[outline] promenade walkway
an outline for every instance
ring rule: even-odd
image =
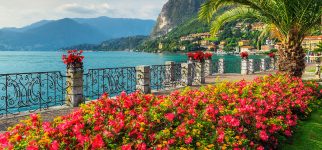
[[[250,81],[259,76],[262,76],[270,74],[272,72],[265,72],[263,73],[250,75],[230,74],[213,75],[206,78],[206,84],[214,84],[219,82],[228,81],[238,81],[244,79]],[[69,113],[78,108],[72,108],[68,107],[60,106],[61,107],[51,108],[50,109],[45,111],[37,112],[35,113],[40,113],[43,120],[44,121],[52,121],[55,117],[65,115]],[[0,133],[6,131],[8,127],[12,126],[16,124],[21,120],[27,117],[29,113],[25,113],[18,116],[15,116],[11,118],[4,118],[0,119]],[[157,95],[161,95],[168,94],[172,91],[177,89],[172,89],[174,90],[167,90],[163,91],[153,92],[153,94]],[[190,88],[198,88],[201,86],[193,86]]]

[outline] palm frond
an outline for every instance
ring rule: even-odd
[[[251,8],[242,6],[240,6],[227,11],[220,15],[216,17],[213,21],[211,25],[210,33],[213,35],[215,35],[224,24],[241,18],[255,18],[259,20],[265,19],[266,18],[262,18],[259,13],[255,10]]]

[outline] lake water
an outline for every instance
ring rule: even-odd
[[[66,52],[48,51],[44,52],[36,51],[0,51],[0,74],[12,73],[33,72],[60,71],[66,72],[66,65],[62,63],[61,56]],[[147,53],[137,52],[115,51],[110,52],[84,52],[85,59],[84,60],[84,66],[85,72],[87,69],[102,68],[125,67],[129,67],[141,65],[157,65],[164,64],[165,61],[169,61],[182,62],[187,60],[186,54],[161,54]],[[228,55],[216,55],[212,58],[215,59],[223,58],[226,60],[240,60],[240,56]],[[258,58],[263,56],[250,56],[253,57]]]
[[[64,75],[66,71],[66,66],[62,61],[62,56],[65,52],[58,52],[52,51],[46,52],[24,51],[0,51],[0,117],[3,115],[29,110],[35,110],[52,106],[63,105],[65,102],[65,78],[60,76],[57,72],[51,73],[23,74],[6,76],[1,74],[16,73],[38,72],[59,71]],[[128,67],[132,67],[140,65],[160,65],[165,63],[165,61],[186,62],[187,58],[186,54],[162,54],[146,53],[117,51],[111,52],[85,52],[84,67],[86,74],[88,69],[103,68]],[[123,77],[118,77],[119,74],[115,73],[109,74],[116,77],[110,77],[111,85],[107,84],[103,79],[101,83],[99,74],[92,73],[84,77],[84,97],[94,99],[101,95],[103,91],[100,85],[104,85],[103,90],[105,85],[110,89],[114,89],[114,94],[108,91],[111,95],[115,95],[124,90],[135,90],[135,80],[128,81],[124,82],[132,85],[128,86],[123,85]],[[212,59],[217,60],[220,58],[224,58],[225,62],[225,73],[240,73],[240,57],[233,55],[215,55]],[[162,82],[161,78],[153,77],[152,81]],[[251,56],[251,58],[260,58],[264,56]]]

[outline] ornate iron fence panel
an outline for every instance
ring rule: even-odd
[[[224,73],[239,73],[240,75],[241,71],[241,60],[224,60]]]
[[[263,59],[265,60],[265,70],[267,70],[271,69],[271,60],[272,59],[268,58]]]
[[[217,59],[213,60],[212,69],[212,74],[220,73],[219,72],[219,61],[220,60]]]
[[[65,95],[67,86],[66,80],[66,76],[64,76],[59,72],[34,72],[32,73],[24,73],[4,74],[0,74],[0,117],[6,115],[11,114],[15,115],[21,112],[26,111],[31,111],[47,109],[52,106],[65,105]]]
[[[87,74],[84,74],[84,80],[83,84],[84,96],[86,100],[90,100],[99,98],[104,92],[108,93],[110,96],[114,96],[124,91],[128,93],[130,93],[135,92],[136,88],[136,71],[135,67],[124,67],[122,68],[109,68],[93,69],[89,69]]]
[[[152,65],[150,70],[151,76],[150,80],[151,88],[151,89],[156,90],[160,90],[174,88],[178,87],[183,85],[182,80],[181,68],[181,64],[175,64],[173,65]]]
[[[261,70],[261,59],[254,59],[253,62],[254,72],[260,72]]]

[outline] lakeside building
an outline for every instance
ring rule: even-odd
[[[321,42],[322,44],[322,35],[317,35],[319,36],[309,36],[305,37],[302,43],[302,47],[305,49],[307,49],[311,51],[312,51],[318,48],[317,45]]]
[[[254,47],[252,46],[241,46],[240,48],[240,52],[250,52],[254,50]]]
[[[250,44],[250,40],[240,40],[238,43],[239,46],[249,46]]]
[[[196,39],[201,39],[210,38],[211,36],[212,35],[208,32],[204,32],[206,33],[202,33],[188,34],[190,35],[180,37],[180,41],[192,41]]]

